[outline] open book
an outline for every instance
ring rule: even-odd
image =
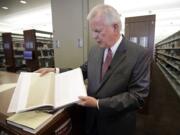
[[[33,73],[21,72],[15,89],[8,109],[8,113],[13,112],[20,112],[34,109],[38,108],[55,109],[60,108],[65,106],[79,101],[79,96],[87,96],[87,93],[83,78],[81,68],[77,68],[72,70],[58,74],[51,72],[43,76],[40,76],[40,73]]]
[[[63,112],[63,108],[62,110],[57,110],[59,111],[54,114],[52,114],[40,111],[29,111],[25,112],[17,113],[7,118],[7,123],[17,127],[24,130],[25,131],[35,134],[36,133],[39,131],[45,126],[54,118],[58,115]]]

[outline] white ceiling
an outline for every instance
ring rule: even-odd
[[[179,30],[180,30],[180,0],[105,0],[105,3],[111,5],[117,9],[121,15],[121,19],[123,23],[124,24],[125,18],[125,17],[136,16],[147,15],[156,14],[155,36],[155,43],[176,32]],[[123,32],[124,30],[124,26],[123,24]]]
[[[23,30],[28,29],[35,29],[52,32],[52,25],[51,4],[51,0],[26,0],[28,4],[22,4],[17,0],[0,0],[0,32],[11,32],[22,33]],[[121,13],[121,17],[123,24],[124,22],[125,17],[134,16],[147,15],[152,14],[156,14],[156,19],[155,38],[155,42],[158,42],[160,40],[177,31],[180,30],[180,0],[105,0],[105,3],[113,6]],[[6,10],[5,10],[1,8],[2,6],[6,6],[10,9]]]
[[[22,30],[31,29],[35,29],[52,32],[52,24],[51,5],[51,1],[49,0],[26,0],[27,2],[27,4],[21,4],[19,1],[21,0],[0,0],[0,32],[12,32],[21,33],[24,31]],[[10,9],[6,10],[5,10],[1,8],[2,6],[6,6]]]

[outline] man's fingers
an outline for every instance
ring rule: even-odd
[[[79,96],[79,99],[81,100],[85,100],[88,99],[84,96]]]
[[[87,96],[79,96],[80,101],[86,103],[89,101],[89,97]]]
[[[40,76],[43,76],[49,72],[45,70],[41,72],[39,73],[41,73]]]
[[[79,96],[80,101],[77,103],[78,105],[85,106],[87,101],[87,97],[83,96]]]
[[[43,68],[36,70],[35,73],[40,73],[40,76],[43,76],[48,73],[51,72],[51,69],[46,68]]]
[[[85,106],[85,102],[78,102],[77,104],[81,106]]]
[[[42,69],[37,69],[39,70],[33,71],[36,73],[40,73]]]

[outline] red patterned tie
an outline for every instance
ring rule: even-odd
[[[101,80],[102,79],[108,68],[112,60],[112,52],[110,48],[109,47],[108,52],[106,58],[102,66],[102,75],[101,78],[102,76]]]

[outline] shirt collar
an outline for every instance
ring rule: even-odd
[[[121,34],[118,40],[117,40],[115,44],[111,47],[111,50],[113,55],[113,57],[115,53],[120,44],[122,40],[122,36]]]
[[[123,37],[122,36],[121,34],[119,38],[116,42],[111,48],[112,54],[112,58],[115,54],[115,53],[121,42]],[[106,48],[104,54],[103,62],[104,60],[105,62],[106,55],[107,57],[108,49],[109,48]]]

